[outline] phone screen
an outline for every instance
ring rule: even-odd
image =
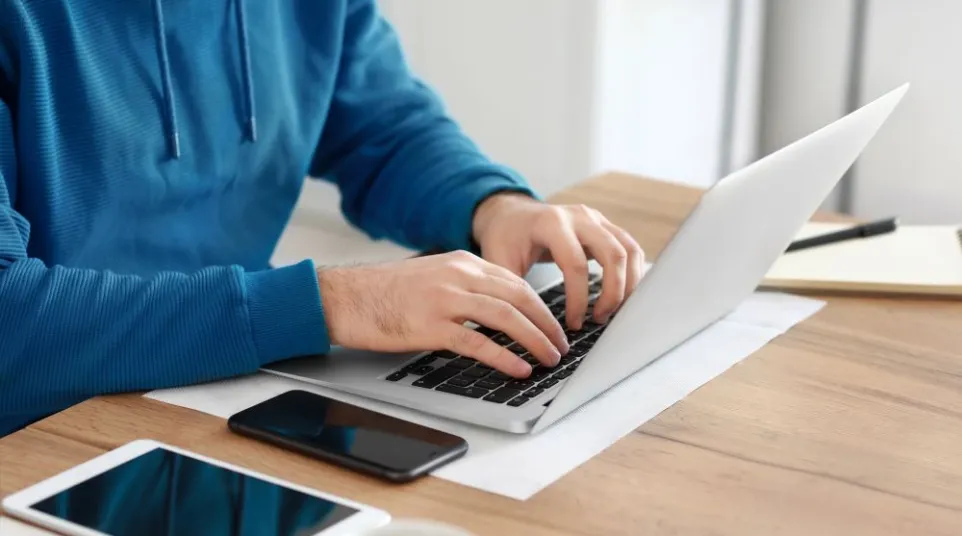
[[[251,536],[258,535],[297,536],[315,534],[340,522],[357,513],[356,509],[224,468],[161,448],[157,448],[32,505],[31,508],[79,525],[114,536],[193,535],[216,536]]]
[[[295,390],[285,393],[232,416],[230,422],[232,428],[269,439],[282,439],[284,444],[293,444],[302,449],[329,459],[353,461],[355,468],[368,469],[386,476],[420,472],[463,453],[468,448],[463,439],[456,436],[307,392]]]

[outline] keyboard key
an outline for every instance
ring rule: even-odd
[[[590,348],[583,343],[579,343],[569,347],[569,351],[565,357],[572,357],[576,358],[584,356]]]
[[[518,407],[528,402],[529,398],[525,396],[519,396],[508,402],[508,405],[514,407]]]
[[[484,326],[480,326],[475,330],[489,338],[498,333],[500,333],[496,330]]]
[[[514,342],[506,347],[506,349],[520,356],[528,352],[526,350],[520,343]]]
[[[583,342],[588,343],[586,344],[592,345],[597,342],[601,335],[601,333],[596,332],[591,334],[584,338]]]
[[[476,370],[477,369],[484,370],[490,372],[494,370],[492,367],[482,364],[478,363],[480,364],[475,365]]]
[[[577,361],[568,366],[568,370],[577,370],[577,369],[580,365],[581,361]]]
[[[388,381],[396,382],[406,377],[407,375],[405,372],[401,371],[397,371],[387,376],[386,379]]]
[[[475,384],[476,387],[487,389],[496,389],[502,386],[505,383],[502,381],[493,381],[487,378],[485,378],[477,381]]]
[[[537,358],[529,354],[527,354],[521,357],[526,362],[533,367],[536,366],[540,365],[540,360],[539,362]]]
[[[589,285],[589,292],[592,293],[597,293],[602,291],[602,282],[600,281],[596,281],[598,282],[594,282]]]
[[[521,391],[508,388],[501,388],[484,397],[484,400],[499,403],[503,403],[519,395]]]
[[[544,392],[545,388],[538,386],[539,387],[532,388],[525,392],[525,395],[532,398],[537,396]]]
[[[459,387],[447,384],[442,384],[436,388],[437,391],[442,392],[459,395],[471,398],[480,398],[490,392],[487,390],[474,387]]]
[[[556,316],[565,314],[566,310],[566,303],[563,301],[550,305],[549,310]]]
[[[450,379],[445,384],[461,387],[466,387],[474,383],[475,379],[470,377],[468,377],[461,375],[463,376],[457,376]]]
[[[432,355],[427,355],[422,357],[416,361],[416,364],[421,365],[426,365],[431,363],[435,361],[436,357]]]
[[[593,320],[587,319],[583,321],[582,327],[582,331],[586,333],[592,333],[602,328],[604,324],[599,324]]]
[[[569,369],[564,369],[555,375],[554,378],[563,379],[567,378],[573,374],[573,371]]]
[[[502,382],[511,380],[515,379],[513,377],[497,371],[488,376],[485,380],[498,381],[502,381]]]
[[[462,374],[464,376],[474,378],[476,379],[481,378],[489,374],[488,370],[481,369],[477,367],[473,367],[463,371]]]
[[[429,365],[416,365],[413,369],[408,372],[417,375],[423,375],[431,372],[435,369]]]
[[[560,297],[564,296],[564,292],[563,288],[559,290],[552,288],[541,293],[540,295],[542,299],[545,303],[550,303],[559,298]]]
[[[525,380],[515,380],[507,384],[507,387],[513,389],[522,390],[522,391],[534,386],[534,382]]]
[[[526,380],[533,382],[538,382],[546,378],[555,372],[555,369],[541,366],[534,369],[531,374]]]
[[[564,355],[559,362],[559,366],[566,366],[574,362],[576,358],[576,357],[569,355]]]
[[[557,384],[560,380],[553,377],[543,381],[538,386],[547,389]]]
[[[546,292],[552,292],[560,294],[564,294],[565,287],[564,286],[564,282],[561,282],[552,287],[545,291]]]
[[[452,359],[458,357],[458,354],[445,350],[440,350],[442,351],[437,351],[430,354],[436,358],[443,359]]]
[[[474,365],[476,361],[472,359],[462,357],[448,363],[447,366],[454,367],[460,369],[465,369],[469,368]]]
[[[411,384],[414,386],[432,389],[446,380],[459,374],[462,369],[446,366],[435,370]]]
[[[509,336],[503,333],[500,333],[492,337],[492,341],[502,346],[507,346],[515,342]]]
[[[565,330],[565,335],[569,343],[573,343],[578,340],[585,336],[585,332],[573,330],[569,328]]]

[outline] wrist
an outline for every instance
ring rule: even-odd
[[[339,306],[338,289],[343,287],[342,276],[339,268],[327,268],[329,269],[318,268],[316,272],[321,303],[324,311],[324,320],[326,325],[328,337],[331,346],[342,344],[342,335],[338,327],[338,323],[341,307]]]
[[[494,221],[507,210],[515,206],[541,203],[526,192],[513,191],[494,193],[477,205],[472,222],[472,236],[475,242],[480,243]]]

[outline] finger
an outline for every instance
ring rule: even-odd
[[[638,243],[628,232],[605,219],[602,219],[602,224],[625,248],[628,254],[626,287],[625,292],[625,297],[629,296],[637,286],[644,275],[645,257],[644,252]]]
[[[454,324],[451,329],[449,337],[450,343],[448,349],[463,356],[474,359],[513,377],[522,378],[528,377],[531,373],[531,366],[517,355],[495,343],[486,336],[472,329]]]
[[[602,266],[603,272],[602,292],[594,306],[594,319],[599,322],[606,322],[610,316],[622,302],[625,296],[628,254],[625,247],[605,228],[597,221],[593,220],[579,224],[576,229],[576,233],[586,248]]]
[[[539,361],[548,366],[555,366],[560,360],[561,354],[559,350],[537,326],[510,303],[485,294],[472,294],[471,299],[462,301],[467,309],[460,314],[484,326],[502,331],[525,348]]]
[[[536,326],[542,333],[546,335],[553,346],[562,354],[567,353],[569,346],[564,330],[548,307],[541,298],[523,278],[517,276],[506,269],[489,263],[485,263],[484,272],[488,277],[477,278],[469,284],[468,290],[477,293],[493,297],[511,304]],[[525,346],[528,350],[537,355],[532,349]]]
[[[580,241],[571,226],[569,221],[564,224],[553,227],[550,234],[542,241],[547,245],[552,257],[563,273],[566,297],[566,323],[569,328],[578,330],[582,327],[588,302],[588,261]]]
[[[483,259],[493,265],[504,268],[511,273],[519,276],[523,276],[527,270],[523,259],[518,255],[507,247],[503,247],[484,252]]]

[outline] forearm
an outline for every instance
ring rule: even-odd
[[[397,149],[386,159],[378,177],[364,194],[354,197],[356,204],[347,208],[357,223],[373,235],[388,238],[419,249],[434,248],[447,250],[468,249],[471,243],[471,225],[475,207],[495,192],[514,191],[535,195],[526,182],[511,169],[491,162],[477,148],[452,122],[440,117],[424,125],[395,133],[399,140]]]
[[[192,274],[165,272],[149,279],[115,273],[57,267],[48,268],[36,259],[22,259],[0,271],[0,411],[0,416],[53,411],[97,394],[177,386],[252,372],[264,363],[291,356],[326,352],[328,345],[313,266],[310,262],[269,272],[247,273],[237,267],[214,267]]]

